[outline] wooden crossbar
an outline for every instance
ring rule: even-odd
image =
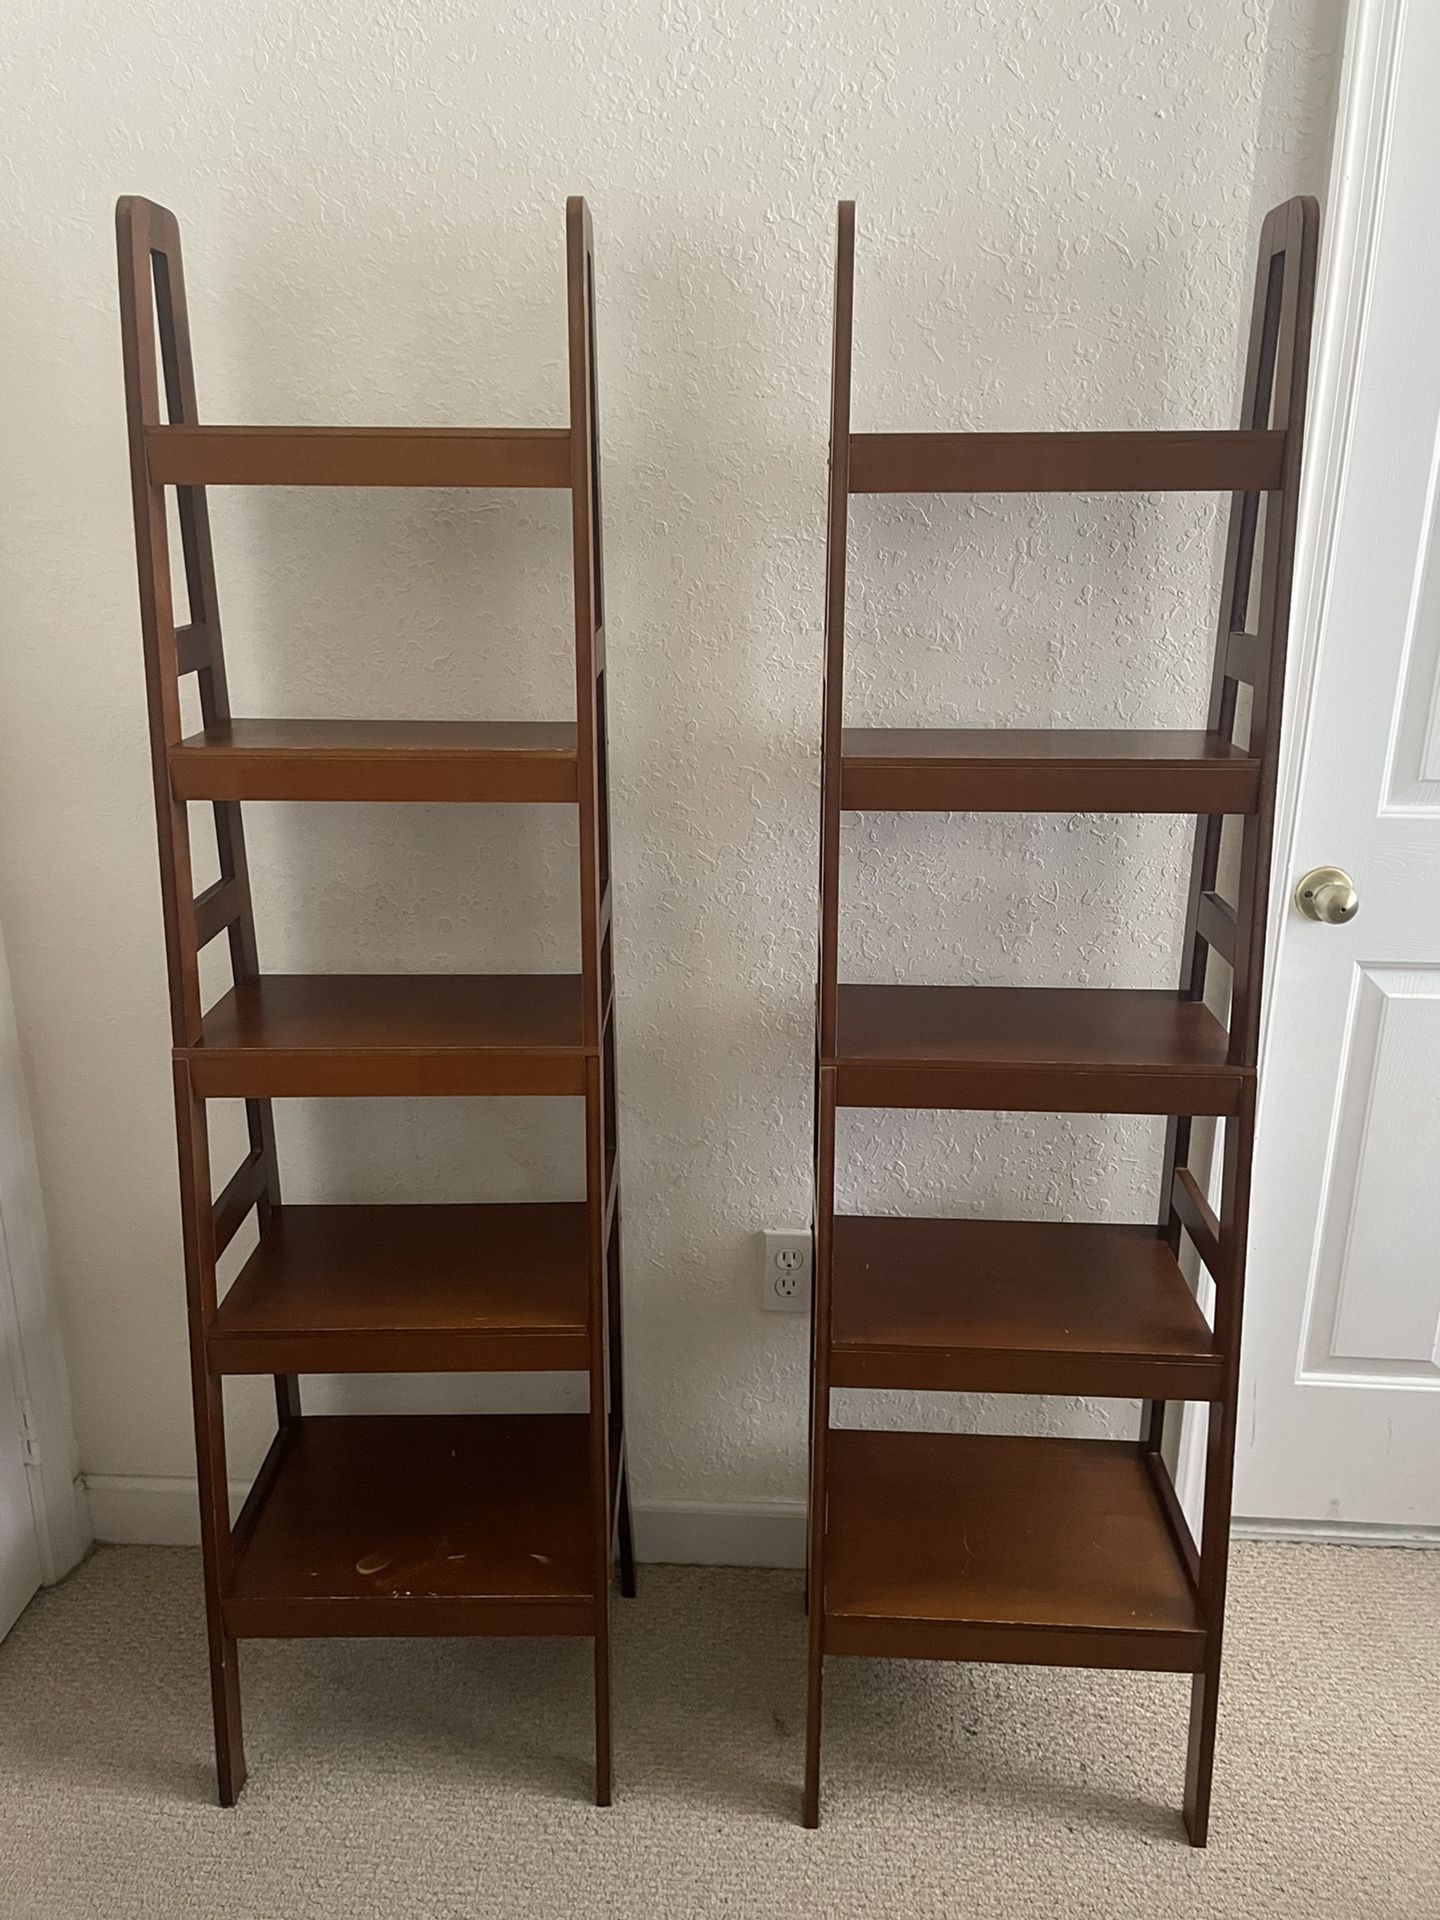
[[[256,1148],[248,1154],[214,1203],[212,1215],[216,1258],[224,1252],[248,1214],[259,1202],[267,1191],[267,1166],[264,1152]]]
[[[1257,636],[1246,632],[1231,632],[1226,644],[1225,659],[1225,677],[1253,686],[1256,684],[1259,670],[1259,653]]]
[[[197,950],[204,947],[241,917],[243,902],[234,878],[226,876],[213,883],[194,899]]]
[[[1252,492],[1280,486],[1286,441],[1283,431],[1198,432],[1000,433],[863,433],[849,436],[849,489],[850,493],[1162,491]]]
[[[196,426],[187,424],[146,427],[145,444],[149,475],[153,484],[184,486],[222,485],[495,488],[568,489],[571,483],[571,435],[567,429],[497,429]]]
[[[1201,895],[1197,912],[1197,932],[1208,946],[1233,964],[1236,950],[1237,921],[1234,909],[1214,891],[1206,891]]]
[[[1178,1219],[1192,1240],[1206,1268],[1213,1276],[1218,1277],[1220,1266],[1221,1231],[1220,1223],[1188,1167],[1178,1167],[1176,1171],[1171,1194],[1171,1204]]]
[[[175,629],[175,642],[177,670],[181,676],[211,667],[213,656],[209,629],[202,624],[193,623]]]

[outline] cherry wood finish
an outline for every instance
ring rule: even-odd
[[[585,1370],[589,1363],[586,1209],[582,1203],[463,1205],[285,1205],[278,1207],[212,1319],[207,1344],[208,1362],[215,1373]]]
[[[265,1500],[237,1523],[235,1561],[222,1601],[228,1626],[239,1637],[435,1634],[589,1634],[592,1629],[594,1563],[588,1541],[589,1451],[586,1416],[305,1416],[279,1437]]]
[[[170,781],[176,796],[187,801],[553,802],[574,804],[578,799],[576,728],[572,723],[431,721],[236,720],[218,724],[185,739],[169,753]]]
[[[832,1386],[1202,1400],[1210,1398],[1221,1383],[1222,1358],[1166,1237],[1151,1225],[836,1215],[832,1224],[830,1377]]]
[[[1231,432],[988,433],[852,434],[849,449],[849,489],[851,493],[1190,491],[1241,491],[1276,487],[1281,480],[1285,447],[1284,433],[1251,430]]]
[[[566,429],[508,429],[203,426],[188,423],[147,426],[143,436],[150,478],[158,486],[202,487],[208,485],[325,486],[566,489],[570,486],[571,432]]]
[[[170,996],[191,1361],[219,1798],[232,1805],[245,1781],[237,1642],[248,1635],[570,1633],[593,1638],[597,1802],[611,1797],[609,1590],[617,1555],[623,1591],[635,1591],[620,1371],[620,1225],[592,232],[583,201],[567,203],[569,426],[529,430],[208,427],[199,423],[177,223],[162,207],[128,198],[117,209],[123,355]],[[229,705],[205,491],[214,484],[568,489],[572,502],[576,691],[573,723],[234,719]],[[578,810],[581,965],[577,976],[280,976],[261,973],[239,803],[251,800],[565,803]],[[550,1206],[282,1206],[272,1098],[499,1095],[583,1097],[587,1138],[584,1201]],[[584,1369],[590,1410],[577,1416],[353,1419],[302,1416],[300,1372]],[[226,1374],[273,1374],[278,1432],[238,1519],[230,1525],[223,1397]],[[249,1150],[214,1194],[206,1102],[223,1096],[245,1100]],[[220,877],[196,894],[188,807],[212,805]],[[233,983],[212,1006],[202,1000],[199,951],[224,935]],[[256,1243],[222,1301],[216,1262],[254,1216]],[[173,487],[189,618],[176,620],[167,510]],[[196,676],[201,731],[182,727],[180,681]]]
[[[1196,1592],[1155,1494],[1143,1447],[1131,1443],[1006,1436],[836,1429],[830,1441],[829,1536],[824,1634],[828,1653],[1193,1671],[1202,1663],[1205,1636]]]
[[[1236,1112],[1245,1074],[1228,1063],[1226,1031],[1205,1006],[1168,991],[846,984],[838,989],[835,1044],[836,1098],[839,1106],[965,1108],[1005,1108],[1048,1111],[1221,1114]]]
[[[233,986],[203,1017],[199,1044],[186,1050],[195,1086],[205,1097],[556,1094],[584,1095],[587,1050],[583,1038],[581,975],[356,975],[265,975]]]
[[[1194,1676],[1184,1807],[1191,1842],[1207,1840],[1222,1640],[1264,930],[1318,226],[1315,203],[1296,199],[1272,211],[1262,228],[1240,428],[1232,433],[850,434],[855,209],[842,202],[838,230],[826,581],[816,1098],[815,1275],[812,1347],[808,1706],[803,1821],[819,1821],[824,1655],[843,1653],[1173,1669]],[[1232,494],[1211,703],[1204,729],[1168,732],[846,729],[843,714],[848,499],[857,492],[1223,490]],[[843,984],[838,975],[840,820],[844,810],[1193,812],[1198,822],[1178,992]],[[1168,1125],[1158,1226],[835,1216],[836,1110],[849,1105],[1165,1114]],[[832,1386],[1125,1396],[1144,1403],[1136,1442],[847,1431],[832,1426]],[[1166,1407],[1177,1399],[1209,1403],[1202,1539],[1192,1538],[1164,1461]],[[1213,1208],[1189,1162],[1194,1116],[1223,1119],[1222,1190]],[[1179,1262],[1186,1240],[1217,1283],[1213,1328],[1204,1320]],[[1234,901],[1219,893],[1221,826],[1230,814],[1240,817],[1241,857]],[[1212,1011],[1211,954],[1234,968],[1227,1018]],[[1239,725],[1241,685],[1253,688],[1248,725]]]
[[[1246,813],[1254,810],[1259,794],[1259,762],[1220,735],[1201,731],[1156,731],[845,728],[842,737],[841,808],[856,811],[1091,811],[1193,813]]]

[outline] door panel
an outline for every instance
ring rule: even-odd
[[[1440,969],[1360,968],[1310,1304],[1304,1376],[1341,1374],[1371,1385],[1440,1389],[1436,1344],[1440,1319],[1440,1168],[1436,1165],[1433,1110],[1427,1125],[1424,1111],[1440,1099]]]
[[[1348,925],[1317,924],[1289,906],[1275,943],[1262,1073],[1236,1475],[1236,1512],[1249,1518],[1440,1534],[1440,745],[1440,361],[1433,318],[1440,309],[1440,223],[1434,219],[1434,180],[1440,176],[1440,116],[1434,112],[1434,75],[1440,71],[1440,9],[1370,0],[1353,42],[1374,56],[1372,71],[1350,74],[1334,181],[1343,211],[1359,168],[1374,188],[1373,213],[1337,239],[1350,281],[1325,286],[1323,358],[1331,329],[1354,344],[1350,410],[1315,424],[1345,441],[1333,519],[1307,559],[1320,588],[1319,645],[1289,871],[1277,865],[1277,883],[1288,891],[1310,867],[1338,865],[1354,879],[1361,909]],[[1312,440],[1312,458],[1334,451]]]
[[[13,1301],[3,1239],[3,1219],[0,1219],[0,1639],[4,1636],[42,1582],[42,1575],[37,1534],[25,1457],[17,1379]]]

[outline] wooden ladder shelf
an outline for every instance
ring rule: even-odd
[[[622,1590],[635,1591],[620,1379],[620,1252],[601,534],[590,217],[580,198],[567,203],[569,427],[523,430],[210,427],[199,425],[177,222],[144,199],[122,199],[117,214],[123,351],[170,994],[191,1359],[219,1792],[232,1805],[245,1777],[236,1642],[245,1637],[388,1635],[574,1635],[594,1638],[596,1802],[608,1805],[611,1775],[609,1597],[617,1538]],[[233,719],[228,698],[205,490],[207,485],[550,488],[572,498],[577,718],[553,724]],[[279,976],[260,972],[241,809],[244,801],[553,802],[578,809],[581,950],[579,975]],[[568,1205],[282,1205],[271,1102],[279,1097],[569,1095],[585,1100],[585,1201]],[[589,1411],[580,1415],[319,1417],[301,1413],[300,1374],[566,1369],[588,1373]],[[234,1527],[228,1511],[223,1382],[234,1374],[273,1374],[278,1417],[276,1436]],[[212,1192],[206,1101],[244,1100],[250,1151],[218,1196]],[[212,803],[221,876],[196,897],[187,807]],[[214,1006],[202,1005],[199,953],[224,935],[233,983]],[[259,1241],[221,1299],[216,1262],[253,1211]],[[166,489],[174,489],[189,616],[175,624]],[[186,737],[181,720],[181,678],[197,678],[202,730]]]
[[[1270,212],[1262,233],[1239,432],[853,435],[850,430],[854,207],[839,212],[829,496],[822,783],[809,1597],[810,1617],[805,1824],[819,1824],[823,1661],[827,1653],[1183,1671],[1193,1676],[1185,1820],[1194,1845],[1207,1839],[1224,1609],[1264,936],[1318,226],[1315,202],[1296,198]],[[843,719],[847,519],[851,493],[1220,490],[1232,495],[1211,704],[1203,732],[846,729]],[[1198,816],[1178,991],[843,985],[838,978],[840,829],[843,811],[1164,811]],[[834,1213],[836,1112],[845,1106],[1169,1115],[1157,1226],[838,1216]],[[1144,1403],[1135,1442],[836,1429],[831,1389],[861,1387],[1126,1397]],[[1192,1540],[1164,1458],[1167,1403],[1209,1403],[1202,1540]],[[1219,1216],[1188,1165],[1195,1115],[1225,1120]],[[1204,1319],[1179,1264],[1185,1239],[1216,1283],[1214,1326]],[[1217,893],[1224,817],[1241,818],[1235,904]],[[1212,953],[1232,970],[1228,1025],[1206,1005]],[[1238,725],[1241,685],[1250,688],[1248,726]]]

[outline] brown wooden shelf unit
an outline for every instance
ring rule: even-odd
[[[1299,197],[1272,210],[1263,226],[1238,432],[851,434],[854,206],[839,207],[830,457],[822,778],[809,1573],[809,1689],[803,1819],[819,1824],[823,1666],[826,1654],[958,1659],[1182,1671],[1193,1676],[1184,1818],[1193,1844],[1207,1840],[1222,1643],[1264,936],[1318,228],[1316,203]],[[1169,732],[847,728],[843,723],[848,502],[852,493],[1222,490],[1232,497],[1207,727]],[[1167,812],[1197,816],[1181,976],[1176,992],[842,984],[837,970],[841,817],[845,811]],[[848,1106],[1168,1115],[1157,1225],[838,1216],[835,1212],[836,1114]],[[1110,1396],[1143,1403],[1134,1442],[860,1430],[834,1426],[831,1391],[842,1387]],[[1166,1407],[1187,1400],[1209,1404],[1201,1539],[1193,1540],[1166,1465]],[[1224,1119],[1219,1214],[1189,1164],[1193,1118]],[[1213,1326],[1203,1315],[1180,1266],[1185,1239],[1216,1284]],[[1221,837],[1226,816],[1240,817],[1235,902],[1220,897]],[[1231,969],[1228,1021],[1206,1005],[1212,953]]]
[[[584,201],[567,203],[569,426],[528,430],[207,427],[199,425],[178,227],[169,211],[132,197],[117,207],[122,338],[170,996],[191,1361],[219,1795],[233,1805],[245,1778],[236,1642],[244,1637],[569,1634],[593,1639],[597,1803],[611,1794],[609,1595],[617,1555],[623,1591],[635,1591],[621,1393],[620,1270],[601,525],[595,383],[593,239]],[[576,702],[574,720],[534,722],[236,719],[230,714],[205,490],[208,485],[551,488],[572,496]],[[559,803],[578,810],[580,973],[572,975],[285,976],[261,973],[245,853],[244,801]],[[282,1205],[271,1102],[278,1097],[571,1096],[585,1100],[585,1201],[553,1205]],[[301,1412],[300,1374],[583,1370],[590,1410],[579,1415],[315,1416]],[[233,1528],[228,1510],[223,1385],[227,1375],[274,1375],[277,1434]],[[244,1100],[250,1150],[217,1196],[212,1190],[206,1101]],[[220,877],[196,896],[188,807],[212,805]],[[233,983],[211,1007],[202,1003],[199,954],[224,935]],[[258,1239],[221,1299],[217,1262],[253,1212]],[[176,625],[166,490],[173,490],[189,616]],[[201,730],[182,727],[181,680],[197,681]]]

